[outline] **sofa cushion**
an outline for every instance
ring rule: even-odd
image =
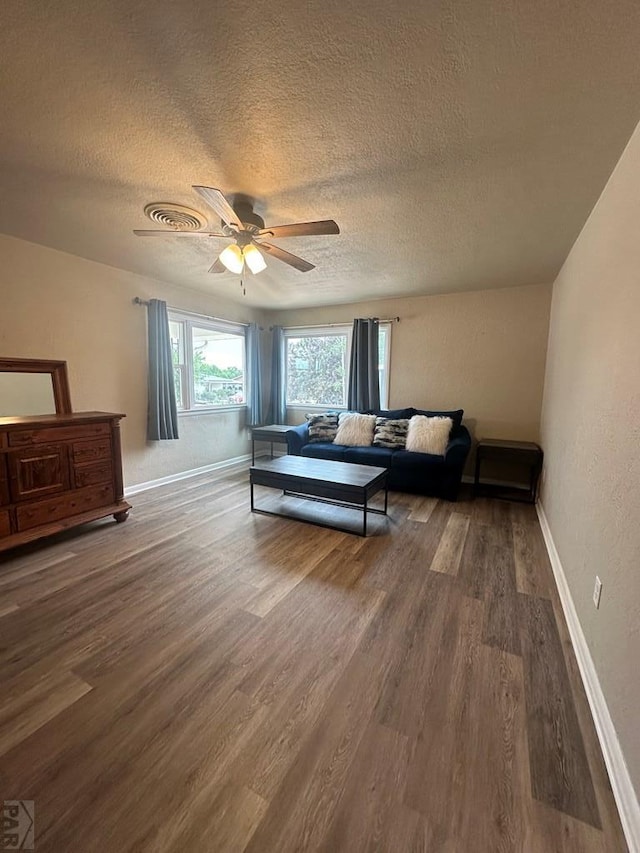
[[[371,446],[375,427],[376,418],[374,415],[370,415],[355,413],[340,413],[339,420],[338,430],[334,439],[337,444],[341,444],[349,446]]]
[[[377,447],[347,447],[344,456],[344,461],[350,463],[375,466],[387,468],[391,465],[391,459],[393,455],[393,451],[387,448]]]
[[[313,443],[318,442],[330,442],[334,441],[338,427],[338,412],[327,412],[319,414],[307,414],[306,417],[309,428],[309,442]]]
[[[376,422],[373,441],[373,446],[387,448],[400,449],[405,447],[408,428],[409,423],[409,419],[394,419],[382,417],[376,417]]]
[[[391,468],[398,470],[404,470],[411,469],[415,471],[435,471],[443,469],[445,465],[444,457],[430,454],[413,452],[404,450],[392,451]]]
[[[407,451],[444,456],[447,446],[452,426],[452,420],[448,417],[429,417],[422,415],[416,415],[410,419],[407,435],[406,446]]]
[[[345,461],[344,456],[347,448],[345,446],[327,442],[321,443],[309,443],[302,448],[301,455],[307,457],[324,459],[338,461]]]
[[[373,409],[367,410],[366,414],[373,414],[379,417],[393,419],[410,419],[415,412],[415,410],[411,408],[403,408],[405,409],[389,410],[384,410],[380,409],[374,410]]]
[[[428,417],[444,417],[451,418],[454,429],[458,429],[461,425],[464,413],[464,410],[442,411],[435,411],[412,409],[412,415],[422,415]]]

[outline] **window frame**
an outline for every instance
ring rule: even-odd
[[[283,351],[282,355],[285,398],[285,403],[287,410],[304,408],[310,411],[325,411],[329,408],[336,411],[346,411],[348,408],[346,400],[348,392],[348,374],[351,357],[353,327],[352,323],[335,323],[324,326],[297,326],[283,327]],[[325,337],[330,335],[346,336],[345,369],[345,403],[341,407],[327,403],[322,404],[290,403],[288,399],[288,367],[287,338],[316,337]],[[386,341],[383,370],[379,369],[380,387],[380,409],[388,408],[390,366],[391,332],[392,322],[385,321],[379,323],[379,331],[385,335]]]
[[[291,338],[315,338],[332,336],[346,338],[345,365],[345,383],[348,381],[348,369],[350,361],[351,347],[351,327],[347,324],[331,324],[326,326],[295,326],[283,328],[283,367],[285,402],[287,409],[295,409],[304,408],[310,411],[326,411],[329,406],[332,410],[341,411],[346,409],[346,398],[348,390],[345,384],[344,395],[345,405],[339,406],[327,403],[323,404],[288,403],[289,372],[287,342]]]
[[[246,333],[246,325],[229,321],[213,319],[207,316],[168,307],[167,311],[169,323],[180,323],[183,329],[184,364],[173,364],[174,373],[178,369],[181,376],[183,394],[182,407],[178,405],[177,412],[180,417],[240,410],[246,409],[248,404]],[[242,339],[243,402],[238,404],[204,405],[195,405],[195,383],[193,349],[193,328],[235,335]]]

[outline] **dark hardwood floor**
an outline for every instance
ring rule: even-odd
[[[215,479],[201,477],[138,495],[127,524],[99,523],[0,559],[0,798],[35,801],[35,850],[62,853],[120,851],[362,851],[452,853],[625,851],[626,847],[533,507],[483,499],[449,503],[391,492],[388,518],[372,516],[368,539],[289,520],[250,514],[247,472]],[[300,515],[353,517],[354,529],[361,523],[357,512],[297,501]]]

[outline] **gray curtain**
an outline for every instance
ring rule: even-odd
[[[253,323],[248,326],[246,334],[247,387],[248,394],[247,417],[247,426],[258,426],[262,424],[262,394],[261,371],[260,332],[257,324]]]
[[[348,391],[348,408],[355,411],[361,411],[380,408],[380,397],[378,363],[378,347],[379,323],[377,319],[355,319],[353,325]]]
[[[169,328],[166,302],[153,299],[148,304],[148,404],[147,439],[154,440],[178,439],[178,423]]]
[[[271,387],[270,403],[268,421],[275,424],[286,424],[286,399],[284,353],[284,334],[281,326],[273,326],[272,331],[272,354]]]

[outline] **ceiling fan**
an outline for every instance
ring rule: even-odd
[[[214,273],[221,273],[227,270],[241,275],[246,265],[254,275],[266,268],[265,254],[284,262],[302,272],[307,272],[315,268],[313,264],[268,242],[264,238],[282,238],[304,236],[340,234],[339,228],[335,220],[326,220],[265,227],[263,219],[253,211],[253,205],[247,200],[236,199],[232,207],[219,189],[201,186],[192,186],[221,219],[221,232],[185,230],[178,228],[170,230],[133,230],[137,236],[156,236],[160,235],[199,236],[233,239],[231,243],[222,251],[208,271]]]

